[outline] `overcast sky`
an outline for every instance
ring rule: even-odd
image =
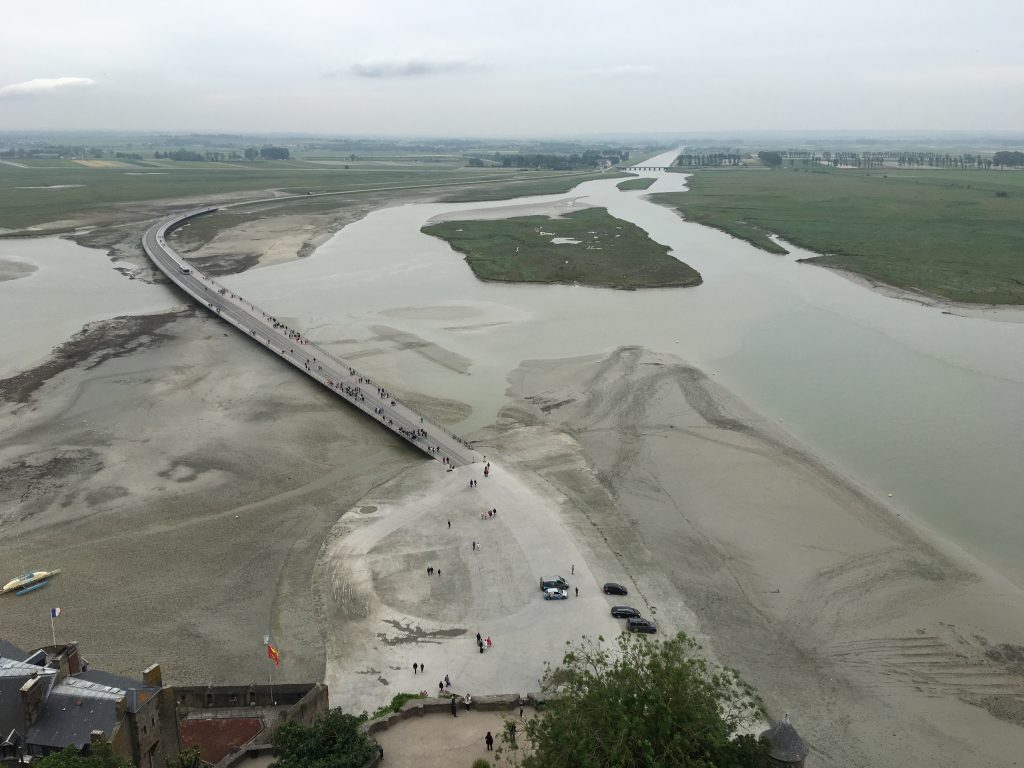
[[[5,4],[0,22],[0,129],[118,129],[484,136],[604,133],[859,129],[898,130],[1024,130],[1024,3],[1020,0],[673,0],[588,0],[424,0],[420,2],[205,0],[39,0]]]

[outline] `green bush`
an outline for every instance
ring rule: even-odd
[[[403,692],[394,696],[390,703],[379,708],[373,713],[371,719],[375,719],[386,715],[393,712],[398,713],[405,704],[410,700],[426,698],[422,694],[416,693],[407,693]]]

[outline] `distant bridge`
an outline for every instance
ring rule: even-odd
[[[668,171],[671,166],[642,166],[638,165],[636,166],[630,166],[625,169],[627,171]]]
[[[207,309],[280,358],[302,371],[345,401],[436,460],[455,466],[476,463],[481,459],[465,442],[442,427],[428,421],[403,403],[394,395],[346,362],[315,345],[296,329],[285,326],[272,316],[202,273],[176,253],[166,241],[168,231],[190,218],[216,211],[216,207],[207,207],[175,215],[152,226],[143,237],[144,249],[151,260],[177,286]]]

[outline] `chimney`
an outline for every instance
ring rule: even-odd
[[[159,664],[154,664],[143,671],[142,678],[145,685],[153,687],[162,688],[162,676],[161,669]]]
[[[106,734],[101,730],[92,730],[90,733],[90,743],[94,749],[98,746],[106,743],[107,739]]]
[[[115,701],[115,720],[119,723],[124,720],[126,713],[126,698],[122,696]]]
[[[43,706],[45,693],[45,679],[35,675],[21,686],[20,691],[25,719],[25,726],[26,730],[32,725],[37,718]]]
[[[66,651],[68,663],[69,675],[78,675],[82,670],[81,657],[77,641],[70,641],[67,645]]]

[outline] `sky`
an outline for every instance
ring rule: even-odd
[[[260,0],[41,0],[7,4],[0,25],[0,131],[100,129],[425,136],[556,136],[589,134],[863,130],[894,131],[1024,131],[1024,3],[1017,0],[674,0],[544,0],[423,0],[419,2],[360,0],[264,2]]]

